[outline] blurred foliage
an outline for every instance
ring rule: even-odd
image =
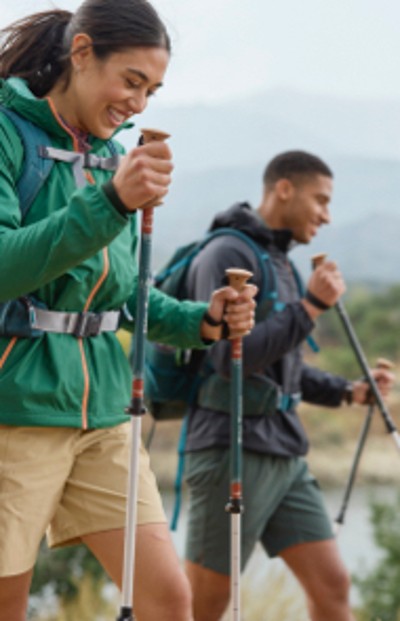
[[[261,562],[254,564],[242,577],[242,605],[245,621],[310,621],[308,610],[303,590],[292,573],[282,560],[277,558],[271,560],[266,563],[264,557]],[[228,621],[230,614],[226,614],[223,621]]]
[[[374,539],[377,545],[382,552],[382,556],[377,566],[367,575],[353,577],[355,583],[358,588],[362,598],[362,608],[358,612],[358,621],[374,621],[378,619],[382,621],[400,621],[400,532],[398,526],[398,518],[400,510],[400,492],[393,506],[382,503],[371,503],[371,519]]]
[[[383,291],[375,292],[360,286],[354,286],[345,297],[344,304],[352,326],[368,361],[371,366],[375,365],[377,357],[385,357],[395,362],[400,360],[400,284]],[[316,339],[321,347],[321,351],[318,356],[318,366],[328,371],[351,377],[356,377],[360,375],[360,369],[356,358],[337,312],[333,309],[319,317],[316,332]]]
[[[30,619],[53,619],[69,621],[78,618],[82,621],[88,617],[83,614],[83,609],[87,607],[89,613],[89,601],[91,612],[91,620],[98,618],[94,613],[98,608],[99,613],[107,607],[107,602],[104,597],[103,590],[109,580],[101,566],[91,552],[83,545],[76,545],[49,551],[44,539],[40,548],[38,559],[35,566],[30,594],[33,596],[30,608]],[[58,611],[55,617],[45,617],[41,614],[34,611],[46,609],[44,603],[50,596],[58,602]],[[77,615],[79,609],[82,614]]]
[[[125,330],[121,329],[117,332],[117,336],[126,356],[128,356],[130,351],[131,345],[132,334]]]

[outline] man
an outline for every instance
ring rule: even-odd
[[[349,577],[340,557],[317,482],[308,470],[304,457],[308,448],[307,438],[295,410],[299,399],[324,406],[338,406],[343,402],[367,403],[368,385],[361,381],[349,382],[345,379],[308,366],[302,360],[301,345],[313,328],[315,319],[338,300],[345,290],[343,279],[334,262],[327,261],[313,271],[303,296],[299,291],[298,278],[288,259],[288,252],[295,243],[308,244],[322,225],[330,222],[329,207],[333,184],[332,171],[317,157],[299,150],[278,154],[265,169],[262,201],[256,212],[247,203],[237,204],[215,218],[211,228],[231,227],[245,233],[268,255],[275,274],[281,311],[260,303],[255,329],[244,339],[243,368],[244,375],[243,464],[242,569],[246,564],[256,542],[260,541],[269,557],[280,556],[297,577],[305,591],[312,621],[349,621],[353,619],[349,604]],[[207,357],[207,379],[202,381],[196,405],[190,412],[187,441],[186,477],[190,491],[190,499],[186,555],[186,569],[193,589],[195,621],[219,621],[229,602],[229,546],[230,516],[223,510],[229,495],[229,387],[230,345],[226,340],[213,346]],[[253,250],[241,239],[228,235],[213,239],[192,262],[187,282],[192,299],[207,299],[213,288],[220,285],[221,274],[232,265],[251,271],[261,293],[263,285],[260,265]],[[388,371],[374,369],[373,374],[383,395],[387,394],[394,377]]]

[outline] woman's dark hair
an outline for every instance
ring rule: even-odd
[[[104,59],[112,53],[135,47],[161,47],[170,52],[170,38],[164,25],[152,5],[146,0],[85,0],[75,13],[63,10],[52,10],[33,14],[14,23],[0,31],[0,77],[6,78],[12,76],[20,77],[26,80],[31,91],[38,97],[44,96],[60,78],[64,78],[67,86],[70,76],[70,50],[73,37],[78,33],[84,33],[90,36],[93,42],[93,50],[98,59]]]
[[[326,163],[316,156],[308,152],[297,150],[299,151],[290,151],[284,152],[278,155],[271,160],[264,171],[263,178],[264,185],[274,185],[280,179],[284,178],[294,182],[299,178],[310,177],[317,175],[321,175],[333,178],[333,173]]]

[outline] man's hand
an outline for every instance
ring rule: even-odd
[[[314,297],[317,301],[321,303],[320,306],[316,306],[306,297],[302,299],[302,304],[312,319],[316,319],[322,312],[336,303],[346,290],[346,287],[341,273],[334,262],[327,261],[320,264],[312,273],[307,285],[307,289],[311,294],[310,298]]]
[[[386,398],[392,388],[395,381],[395,376],[392,372],[385,368],[375,368],[370,371],[377,385],[379,391],[383,398]],[[359,380],[352,383],[353,389],[353,402],[363,405],[374,403],[374,398],[371,394],[370,387],[367,381],[363,380]]]
[[[208,315],[215,326],[206,321],[208,320],[203,320],[201,326],[201,335],[203,339],[218,340],[226,336],[229,338],[244,336],[249,333],[254,326],[255,320],[255,310],[256,304],[254,298],[257,293],[258,289],[255,285],[247,284],[239,294],[233,287],[227,286],[213,292],[208,309]],[[224,334],[224,323],[227,328],[227,334]]]

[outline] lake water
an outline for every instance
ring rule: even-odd
[[[374,542],[370,520],[370,501],[373,500],[390,504],[394,502],[399,489],[394,485],[374,485],[374,486],[354,488],[348,505],[345,521],[337,536],[339,548],[345,564],[349,571],[354,574],[362,574],[375,566],[379,560],[381,553]],[[280,559],[268,559],[260,546],[256,548],[243,578],[243,583],[254,583],[256,578],[260,585],[260,596],[264,594],[266,584],[270,581],[275,582],[278,575],[288,574]],[[334,521],[341,505],[344,488],[323,490],[328,511]],[[186,521],[186,501],[184,501],[179,521],[178,529],[172,536],[179,555],[183,558]],[[295,581],[290,574],[284,576],[286,588],[290,593],[301,592]],[[164,499],[168,515],[172,512],[173,499],[171,495],[165,494]],[[358,594],[354,586],[351,593],[351,602],[353,606],[359,603]],[[285,617],[288,621],[301,621],[300,617],[296,618],[289,615]],[[271,618],[266,615],[265,619]]]

